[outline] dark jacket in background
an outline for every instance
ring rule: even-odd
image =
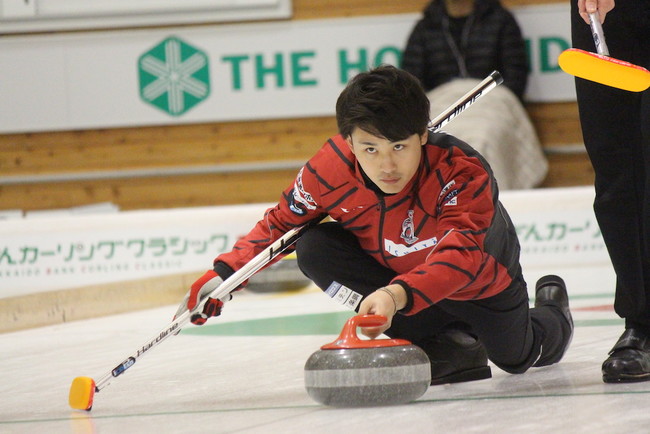
[[[426,91],[430,90],[455,78],[470,78],[483,79],[496,69],[503,75],[505,85],[509,88],[522,100],[525,89],[528,73],[528,66],[525,43],[519,26],[511,12],[506,9],[496,0],[475,0],[475,11],[461,24],[449,17],[443,0],[434,0],[424,9],[424,16],[415,26],[408,40],[402,59],[402,68],[410,72],[420,79]],[[461,26],[455,33],[460,36],[460,44],[453,41],[454,26]]]

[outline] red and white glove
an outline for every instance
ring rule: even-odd
[[[214,270],[209,270],[204,275],[191,285],[190,289],[179,306],[174,318],[176,318],[188,310],[192,310],[206,297],[224,281]],[[196,325],[202,325],[206,322],[208,318],[215,316],[219,316],[225,301],[229,301],[232,297],[229,293],[221,299],[208,298],[201,312],[196,313],[191,316],[190,321]]]

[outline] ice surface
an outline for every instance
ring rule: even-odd
[[[309,356],[338,334],[300,334],[290,325],[284,333],[273,332],[271,336],[238,334],[234,336],[181,334],[158,346],[96,395],[92,412],[70,410],[67,400],[71,381],[78,376],[101,377],[165,326],[177,308],[173,306],[5,334],[0,334],[0,433],[246,433],[446,433],[648,433],[647,402],[650,395],[650,382],[624,385],[603,384],[599,367],[624,327],[612,310],[614,275],[608,266],[555,269],[529,269],[526,276],[531,288],[538,277],[549,272],[561,275],[568,284],[576,327],[573,342],[561,364],[531,370],[522,375],[510,375],[493,366],[493,379],[468,383],[432,387],[415,402],[400,406],[342,409],[325,407],[310,400],[304,386],[304,365]],[[242,291],[225,307],[222,317],[209,321],[208,325],[249,320],[343,311],[341,307],[312,286],[299,291],[261,294]]]

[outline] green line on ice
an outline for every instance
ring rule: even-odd
[[[310,335],[339,335],[346,320],[355,314],[351,311],[336,312],[298,315],[220,323],[214,318],[213,323],[199,327],[192,327],[182,330],[181,334],[194,335],[227,336],[287,336]],[[575,320],[575,327],[585,327],[622,325],[623,321],[619,319],[595,319],[591,320]]]

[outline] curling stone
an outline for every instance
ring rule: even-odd
[[[305,365],[305,386],[310,397],[320,404],[336,407],[353,407],[395,405],[402,404],[415,400],[425,393],[431,382],[431,365],[428,357],[422,349],[403,339],[379,339],[363,340],[358,337],[356,331],[357,327],[377,327],[386,323],[386,317],[377,315],[358,315],[348,319],[336,341],[322,346],[320,350],[310,356]]]

